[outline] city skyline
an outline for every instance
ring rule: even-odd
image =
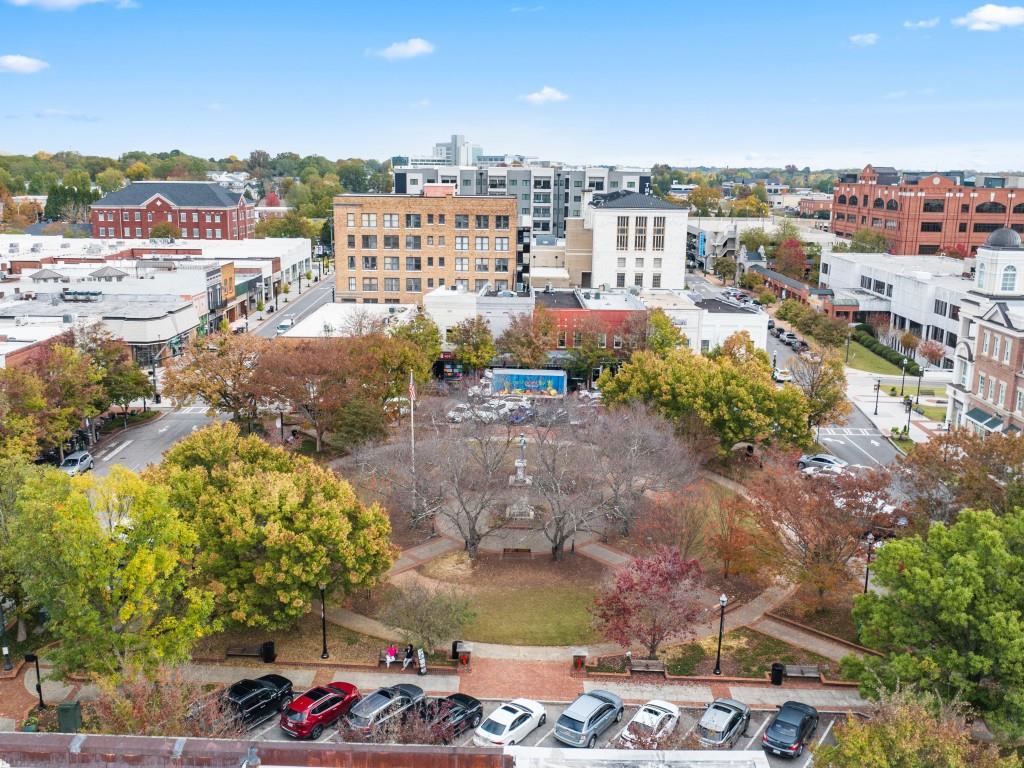
[[[868,3],[853,19],[839,8],[736,3],[731,6],[665,8],[642,2],[625,13],[610,1],[590,5],[584,13],[577,4],[447,4],[450,14],[412,3],[394,2],[371,8],[340,8],[320,2],[296,3],[285,13],[268,3],[218,4],[145,0],[0,0],[0,25],[11,33],[0,47],[0,153],[68,150],[115,156],[130,150],[164,151],[174,148],[204,157],[242,156],[252,149],[383,159],[399,154],[428,153],[435,142],[459,132],[491,154],[516,153],[572,163],[830,167],[857,168],[869,163],[909,168],[970,168],[994,171],[1024,168],[1024,149],[1014,132],[1024,114],[1021,102],[1007,98],[1003,80],[984,73],[1006,69],[1024,31],[1024,7],[961,2]]]

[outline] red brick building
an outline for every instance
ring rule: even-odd
[[[839,178],[833,192],[832,229],[837,235],[850,237],[862,228],[875,229],[885,234],[889,244],[889,252],[900,255],[934,254],[960,247],[971,253],[984,244],[988,235],[1004,226],[1024,233],[1024,177],[981,175],[975,178],[976,187],[954,174],[900,174],[890,167],[875,167],[868,165],[858,174],[849,174]]]
[[[143,181],[132,183],[103,197],[91,206],[92,236],[96,238],[149,238],[151,229],[159,223],[170,223],[182,239],[212,239],[239,240],[254,237],[255,223],[255,206],[241,194],[231,192],[215,183],[179,181]]]
[[[619,292],[611,293],[600,291],[580,289],[571,291],[559,290],[534,292],[536,307],[545,309],[554,319],[556,330],[556,351],[569,350],[582,343],[585,333],[598,331],[598,345],[625,354],[632,337],[646,329],[647,309],[639,299],[631,294]]]

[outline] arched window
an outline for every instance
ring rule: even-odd
[[[873,208],[880,209],[884,208],[885,203],[882,198],[879,197],[874,199],[873,204]]]
[[[984,290],[985,286],[986,268],[986,264],[982,262],[978,264],[976,275],[976,281],[978,287]]]
[[[847,199],[846,195],[841,194],[838,198],[838,204],[842,204],[844,205],[847,203]]]
[[[853,206],[857,206],[858,204],[858,198],[856,195],[852,195],[849,199],[849,205]]]
[[[1009,265],[1003,268],[1001,283],[1001,291],[1014,291],[1016,288],[1016,277],[1017,271],[1015,267],[1011,265]]]
[[[1014,206],[1011,213],[1018,214],[1024,214],[1024,203],[1021,203]]]
[[[886,210],[899,211],[899,206],[898,202],[894,199],[890,199],[886,205]]]
[[[981,203],[976,208],[976,213],[991,214],[1005,213],[1007,209],[1006,206],[997,202],[991,201],[989,202]]]

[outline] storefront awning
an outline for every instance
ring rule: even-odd
[[[1002,425],[1002,419],[980,408],[975,407],[966,412],[966,417],[989,431],[997,431]]]

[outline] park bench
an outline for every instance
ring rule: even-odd
[[[530,548],[503,548],[502,553],[502,558],[521,558],[530,559],[532,556],[532,552]]]
[[[255,646],[244,646],[228,647],[225,651],[226,657],[250,657],[259,658],[266,663],[272,663],[276,658],[275,645],[273,641],[268,641]]]
[[[786,677],[804,678],[820,678],[821,674],[821,668],[817,665],[785,665],[785,673]]]
[[[632,659],[630,662],[630,670],[636,672],[644,672],[665,673],[666,667],[665,662],[655,659]]]

